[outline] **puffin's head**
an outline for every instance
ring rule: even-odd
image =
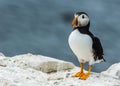
[[[90,22],[88,15],[84,12],[77,12],[76,14],[75,12],[74,18],[72,22],[73,29],[74,28],[87,26],[91,23]]]

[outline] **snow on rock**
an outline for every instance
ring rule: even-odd
[[[9,58],[10,57],[1,57],[0,62],[0,86],[120,86],[120,79],[115,77],[112,77],[112,72],[110,76],[106,74],[109,73],[111,72],[107,72],[109,69],[107,71],[100,73],[96,73],[92,72],[90,77],[86,80],[81,80],[78,78],[72,78],[71,75],[79,71],[79,68],[74,66],[72,63],[59,60],[44,56],[40,55],[24,54],[25,55],[20,55]],[[118,65],[117,67],[119,68],[120,64],[118,63],[119,67]],[[112,67],[114,68],[117,66]],[[112,68],[111,68],[110,70],[112,70]],[[112,71],[115,72],[117,71]]]
[[[102,72],[102,74],[108,75],[114,77],[115,78],[119,78],[120,80],[120,63],[115,63],[117,64],[114,64],[109,68],[107,70]]]
[[[0,60],[0,65],[6,66],[10,66],[15,67],[13,66],[17,67],[15,66],[22,68],[31,68],[44,72],[48,73],[52,72],[61,71],[59,70],[64,70],[73,69],[74,65],[72,63],[59,60],[51,58],[50,58],[43,56],[39,55],[25,54],[26,55],[21,55],[15,56],[11,58],[7,58]]]
[[[5,57],[5,55],[4,54],[0,52],[0,59],[6,58]]]

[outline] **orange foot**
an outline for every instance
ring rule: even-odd
[[[86,73],[88,74],[83,74],[80,78],[81,80],[85,80],[89,77],[90,73]]]
[[[71,76],[74,77],[80,77],[84,75],[84,73],[83,72],[79,72]]]

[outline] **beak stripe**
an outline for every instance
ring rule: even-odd
[[[81,22],[77,20],[77,16],[76,18],[75,16],[72,22],[72,23],[73,28],[75,28],[80,25],[81,25]]]
[[[72,25],[74,28],[77,27],[77,18],[75,16],[72,22]]]

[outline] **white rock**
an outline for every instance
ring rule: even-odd
[[[21,55],[15,56],[11,58],[7,58],[0,60],[0,65],[6,66],[10,66],[15,67],[13,66],[17,67],[15,66],[22,68],[31,68],[42,71],[43,72],[49,73],[51,72],[55,72],[63,70],[73,69],[74,67],[74,65],[72,63],[59,60],[48,57],[47,57],[40,55],[24,54],[26,55]]]
[[[32,86],[36,86],[34,85],[37,84],[47,81],[47,74],[43,73],[44,72],[34,70],[29,68],[25,69],[24,69],[17,67],[0,67],[0,75],[1,81],[4,81],[1,83],[5,84],[8,83],[8,85],[2,85],[5,86],[10,86],[11,83],[12,85],[13,86],[15,85],[20,86],[29,86],[31,84],[35,84]]]
[[[5,55],[4,54],[0,52],[0,59],[6,58],[5,57]]]
[[[120,63],[115,63],[117,64],[114,64],[109,68],[105,71],[101,73],[107,75],[117,78],[119,78],[120,80]]]
[[[39,55],[25,54],[24,55],[20,55],[9,58],[6,58],[0,59],[0,86],[120,86],[120,82],[119,78],[115,78],[102,73],[94,73],[92,72],[90,77],[86,80],[81,80],[78,78],[72,78],[71,75],[79,71],[79,68],[74,66],[72,63],[59,60],[48,57],[43,56]],[[110,71],[115,70],[111,68]],[[117,67],[116,68],[116,69],[120,67],[118,66],[113,68]],[[108,68],[108,70],[106,72],[110,70]],[[120,64],[116,64],[119,65],[120,65]],[[48,72],[50,73],[45,73]]]

